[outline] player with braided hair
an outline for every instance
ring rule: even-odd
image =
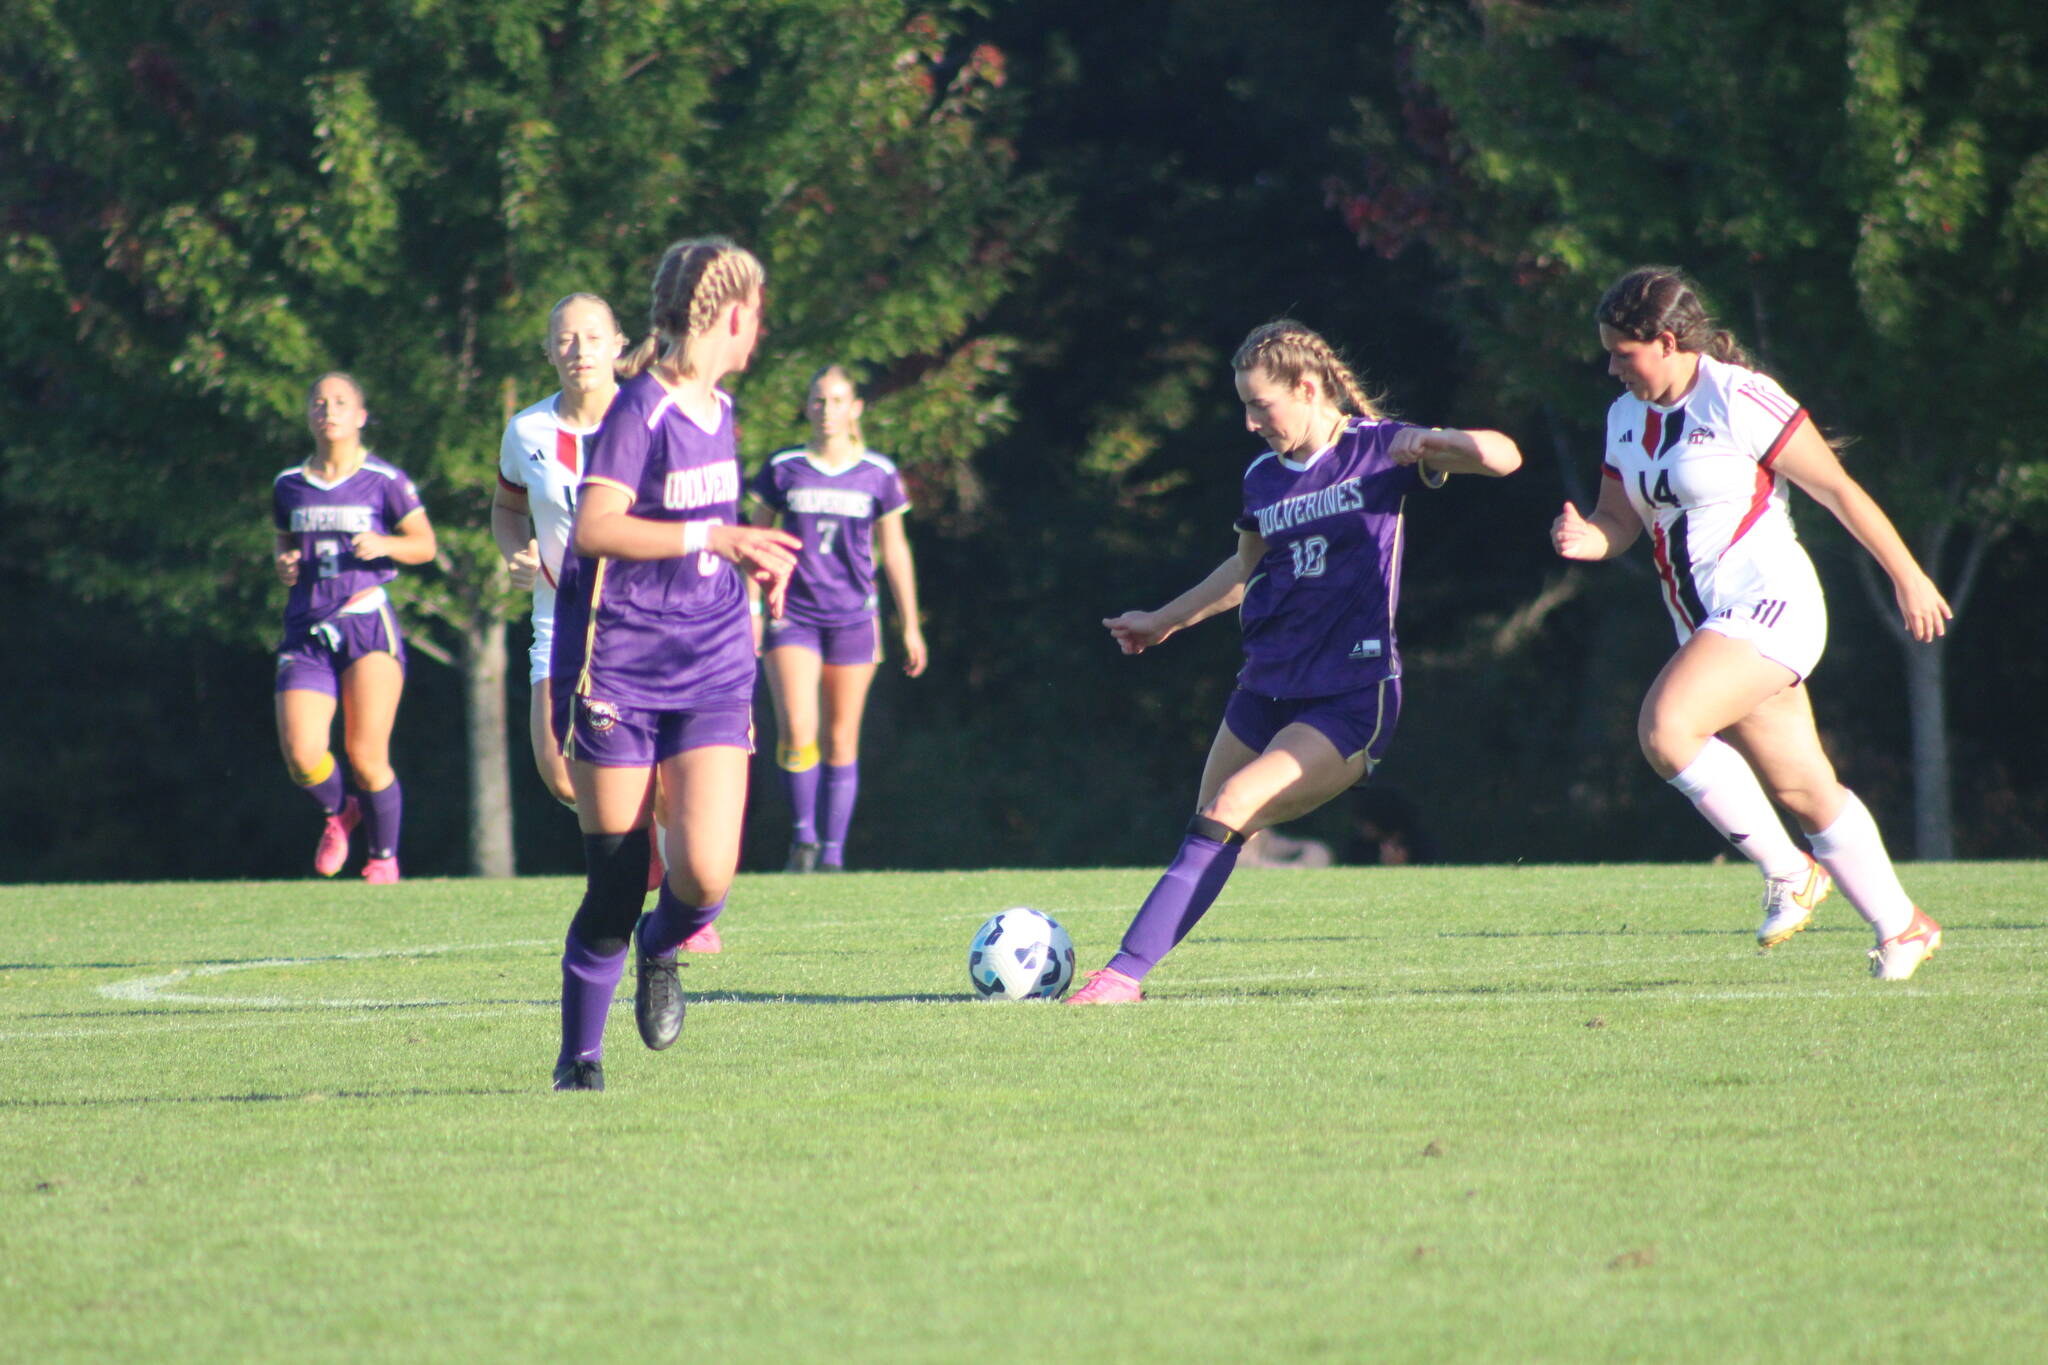
[[[676,962],[680,945],[716,921],[737,868],[752,738],[751,705],[756,666],[744,576],[763,586],[771,612],[779,615],[799,541],[783,531],[746,525],[737,512],[742,488],[731,399],[717,384],[746,366],[760,331],[764,272],[754,256],[721,237],[678,241],[665,252],[654,277],[648,340],[620,366],[624,379],[591,443],[559,589],[551,673],[554,733],[562,737],[586,850],[586,892],[569,928],[563,960],[562,1044],[553,1078],[556,1090],[602,1090],[603,1029],[631,939],[635,954],[635,1017],[644,1043],[658,1051],[675,1043],[685,1015]],[[666,797],[668,870],[652,912],[642,916],[656,771]]]
[[[1628,390],[1609,409],[1602,489],[1590,519],[1568,502],[1552,526],[1553,547],[1565,559],[1600,560],[1620,555],[1648,528],[1659,584],[1680,645],[1646,695],[1638,719],[1638,741],[1652,768],[1690,799],[1702,815],[1760,868],[1765,880],[1758,944],[1771,949],[1806,928],[1833,881],[1876,933],[1870,971],[1879,979],[1906,980],[1941,944],[1941,928],[1906,896],[1869,810],[1838,779],[1820,743],[1806,683],[1826,644],[1826,612],[1819,581],[1789,519],[1787,479],[1815,498],[1870,552],[1891,579],[1905,629],[1923,643],[1944,634],[1950,608],[1879,507],[1850,475],[1799,404],[1772,378],[1755,370],[1733,337],[1715,324],[1690,281],[1673,267],[1645,267],[1628,272],[1611,286],[1594,313],[1610,374]],[[1806,830],[1811,858],[1791,841],[1765,792],[1765,785]]]
[[[1498,432],[1423,428],[1385,418],[1329,343],[1299,322],[1281,320],[1253,330],[1232,359],[1247,428],[1269,446],[1245,471],[1236,551],[1199,583],[1157,610],[1126,612],[1103,622],[1125,653],[1138,654],[1186,627],[1240,604],[1246,660],[1204,765],[1195,815],[1174,858],[1126,930],[1120,949],[1068,1002],[1082,1006],[1138,1001],[1145,974],[1192,929],[1221,892],[1248,835],[1307,814],[1364,779],[1386,751],[1401,705],[1401,669],[1394,631],[1402,558],[1405,499],[1418,489],[1440,487],[1451,472],[1503,477],[1521,465],[1516,443]]]

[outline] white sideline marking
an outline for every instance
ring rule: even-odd
[[[462,952],[485,952],[546,945],[549,940],[524,940],[487,944],[459,945],[430,945],[411,948],[334,953],[304,958],[276,958],[242,962],[214,963],[98,986],[100,996],[128,1003],[218,1005],[266,1008],[292,1008],[315,1007],[342,1010],[409,1008],[448,1006],[459,1002],[444,1000],[391,1000],[356,998],[306,1000],[298,997],[204,995],[167,989],[181,982],[247,970],[312,966],[327,962],[441,956]]]

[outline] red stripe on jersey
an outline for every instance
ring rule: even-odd
[[[562,429],[558,425],[556,435],[556,449],[555,453],[557,461],[573,474],[579,472],[580,438],[575,434]]]
[[[1796,406],[1787,396],[1761,391],[1755,384],[1742,386],[1737,392],[1737,397],[1747,397],[1767,412],[1783,421],[1789,420]]]
[[[503,472],[498,472],[498,485],[505,489],[523,494],[527,492],[525,486],[514,483],[504,477]]]
[[[1670,556],[1666,537],[1662,525],[1652,525],[1653,561],[1662,592],[1670,609],[1689,632],[1697,626],[1683,605]]]
[[[540,570],[548,585],[552,588],[558,588],[558,583],[543,561],[540,565]]]
[[[1730,548],[1739,541],[1767,510],[1776,484],[1775,476],[1768,470],[1768,457],[1757,466],[1751,505],[1730,539]],[[1772,454],[1777,450],[1774,446]]]
[[[1604,477],[1612,478],[1618,481],[1622,478],[1621,473],[1611,464],[1603,462],[1602,469],[1602,473]]]
[[[1645,413],[1645,421],[1643,437],[1643,446],[1647,454],[1654,460],[1661,454],[1659,448],[1663,415],[1654,409],[1647,409]]]
[[[1794,411],[1771,446],[1759,460],[1760,469],[1768,471],[1793,435],[1806,419],[1808,415],[1805,409],[1801,408]]]

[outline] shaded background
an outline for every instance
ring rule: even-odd
[[[901,868],[1153,864],[1172,851],[1238,660],[1235,628],[1218,620],[1136,660],[1117,654],[1099,618],[1166,600],[1231,550],[1239,471],[1257,447],[1243,432],[1226,358],[1251,325],[1291,313],[1332,337],[1398,414],[1437,424],[1502,427],[1522,443],[1525,470],[1504,482],[1467,480],[1412,503],[1401,627],[1408,679],[1401,732],[1376,781],[1409,796],[1445,859],[1462,862],[1663,860],[1713,857],[1721,843],[1641,762],[1633,738],[1636,703],[1672,645],[1641,551],[1568,582],[1545,537],[1559,502],[1594,486],[1604,385],[1589,323],[1572,354],[1596,400],[1560,414],[1496,384],[1456,301],[1472,282],[1446,252],[1370,249],[1343,199],[1361,104],[1410,105],[1412,36],[1389,10],[1344,4],[1138,3],[1115,6],[1047,1],[952,12],[958,42],[1001,52],[1005,146],[1059,207],[1026,269],[974,329],[1018,340],[1002,380],[1009,424],[962,466],[907,466],[932,668],[915,681],[884,665],[869,708],[850,865]],[[49,572],[47,545],[97,534],[90,523],[54,525],[25,492],[40,475],[17,458],[0,493],[0,610],[11,624],[0,691],[11,724],[0,730],[0,878],[10,881],[303,876],[319,821],[283,775],[272,733],[268,636],[279,604],[232,639]],[[1947,652],[1959,856],[2048,856],[2045,539],[2024,521],[1999,540]],[[1832,643],[1815,681],[1815,711],[1842,773],[1906,854],[1912,779],[1900,658],[1855,577],[1856,548],[1809,502],[1795,498],[1797,518],[1829,589]],[[403,860],[411,876],[467,871],[465,692],[457,672],[416,654],[393,748],[408,797]],[[509,738],[519,870],[569,873],[581,867],[573,818],[544,796],[526,758],[523,617],[510,630]],[[764,696],[744,866],[779,867],[789,827],[769,765],[773,721]],[[752,446],[796,436],[793,415],[741,389]],[[11,345],[6,379],[19,398],[68,341],[53,334],[42,354]],[[1290,829],[1346,843],[1349,811],[1341,801]],[[444,529],[465,513],[427,487],[428,507]],[[638,291],[616,295],[627,331],[638,333]],[[476,435],[476,461],[495,460],[496,428]],[[251,509],[272,467],[250,458]],[[402,432],[384,453],[410,466]]]

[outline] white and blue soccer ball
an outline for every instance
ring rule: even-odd
[[[1069,934],[1051,917],[1034,909],[1013,906],[989,918],[974,935],[969,950],[969,975],[975,990],[983,997],[1012,999],[1056,999],[1065,993],[1073,981],[1075,954]]]

